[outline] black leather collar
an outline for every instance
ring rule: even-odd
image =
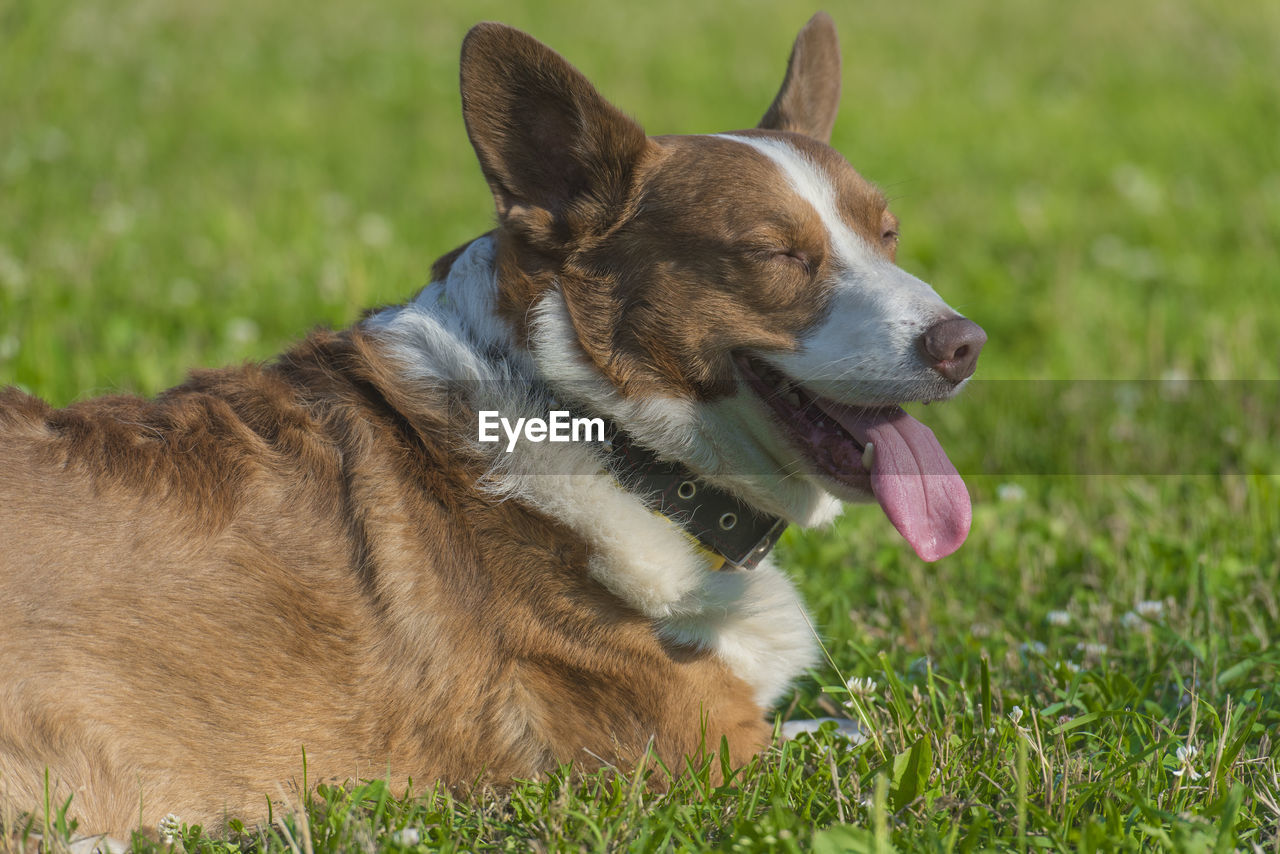
[[[704,482],[683,465],[659,459],[654,452],[633,442],[628,436],[609,425],[605,445],[610,467],[620,482],[639,495],[649,508],[675,522],[703,548],[722,560],[716,568],[749,570],[754,568],[772,549],[787,526],[786,521],[776,516],[761,514],[729,493]]]

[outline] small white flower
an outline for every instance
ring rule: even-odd
[[[988,737],[993,737],[996,735],[996,731],[994,727],[991,727],[987,729],[986,733]]]
[[[1194,782],[1201,779],[1205,776],[1195,770],[1192,763],[1195,758],[1199,753],[1199,749],[1193,745],[1185,745],[1177,747],[1175,754],[1181,764],[1180,768],[1170,771],[1174,776],[1179,777],[1186,775]]]
[[[1068,626],[1071,622],[1071,614],[1065,610],[1054,610],[1047,613],[1046,618],[1046,622],[1052,626],[1063,627]]]
[[[113,237],[118,237],[128,232],[133,226],[136,221],[136,216],[132,208],[120,202],[114,202],[108,205],[102,216],[102,224],[103,230]]]
[[[1121,618],[1121,624],[1125,629],[1146,632],[1149,627],[1146,621],[1136,612],[1131,610],[1125,613]]]
[[[1015,725],[1018,725],[1022,718],[1024,713],[1020,706],[1016,705],[1012,707],[1012,708],[1008,716]]]
[[[1025,642],[1020,645],[1020,650],[1025,654],[1033,654],[1043,656],[1047,654],[1047,647],[1043,642],[1037,641]]]
[[[1165,608],[1164,603],[1159,600],[1144,600],[1137,603],[1134,610],[1139,616],[1151,619],[1158,619],[1163,616]]]
[[[1026,497],[1026,491],[1024,487],[1019,484],[1013,483],[1004,483],[997,486],[997,497],[1001,502],[1012,503],[1018,503],[1024,501]]]
[[[855,677],[848,680],[847,685],[850,694],[861,697],[866,697],[874,694],[877,690],[878,686],[875,680],[871,677]]]
[[[1111,176],[1112,183],[1117,193],[1138,211],[1145,214],[1153,214],[1164,209],[1167,197],[1164,186],[1156,175],[1133,163],[1121,163],[1113,169]]]
[[[172,844],[180,839],[182,828],[182,820],[176,814],[170,813],[164,816],[159,822],[157,827],[158,833],[162,841],[167,844]]]
[[[1070,661],[1063,661],[1062,663],[1065,668],[1069,671],[1073,673],[1079,673],[1081,669],[1080,665],[1074,662]]]
[[[226,338],[234,345],[243,345],[251,343],[258,339],[260,332],[258,324],[253,319],[242,317],[235,317],[226,322]]]
[[[1076,648],[1088,656],[1097,657],[1104,655],[1108,652],[1108,648],[1106,644],[1094,642],[1085,643],[1085,642],[1078,643]]]
[[[421,832],[418,828],[410,827],[406,827],[392,834],[391,838],[394,843],[401,846],[410,847],[418,845],[421,840]]]

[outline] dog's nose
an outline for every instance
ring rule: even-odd
[[[974,372],[978,356],[987,339],[985,331],[978,325],[967,318],[956,316],[938,321],[924,333],[921,340],[922,348],[933,368],[952,382],[958,383],[970,377]]]

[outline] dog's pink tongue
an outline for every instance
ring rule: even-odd
[[[972,519],[970,498],[964,482],[928,427],[900,410],[896,416],[866,428],[867,438],[874,446],[871,474],[872,489],[888,518],[924,561],[933,561],[953,553],[966,539]]]
[[[923,560],[933,561],[951,554],[965,541],[971,525],[971,503],[965,484],[929,428],[898,408],[875,411],[836,405],[824,400],[819,405],[863,445],[874,443],[870,476],[872,489],[885,514]]]

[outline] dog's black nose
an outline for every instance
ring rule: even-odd
[[[970,377],[974,372],[978,356],[987,339],[985,331],[970,319],[956,316],[938,321],[922,335],[921,346],[932,367],[949,380],[958,383]]]

